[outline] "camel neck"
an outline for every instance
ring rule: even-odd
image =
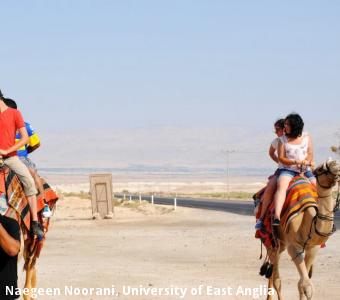
[[[318,190],[319,197],[318,200],[318,209],[319,213],[325,215],[329,216],[333,216],[334,214],[333,212],[334,206],[332,194],[332,188],[326,189],[319,187]]]
[[[318,201],[318,216],[316,219],[315,227],[315,231],[312,237],[312,244],[320,245],[328,240],[328,235],[332,232],[333,228],[334,220],[333,221],[334,215],[334,205],[332,195],[332,188],[328,189],[324,189],[318,188],[318,192],[319,196]]]

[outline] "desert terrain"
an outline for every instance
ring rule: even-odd
[[[54,214],[44,247],[37,265],[38,271],[38,286],[45,292],[50,288],[56,290],[54,295],[40,295],[39,299],[205,299],[265,299],[267,280],[257,274],[261,265],[260,254],[260,242],[254,238],[254,219],[248,216],[180,207],[175,210],[167,206],[153,206],[145,201],[141,204],[128,202],[116,203],[113,219],[93,220],[90,200],[73,196],[61,198]],[[315,266],[313,281],[315,288],[315,299],[338,299],[340,280],[340,237],[337,231],[329,241],[326,248],[320,250]],[[298,274],[288,255],[284,254],[282,258],[281,267],[282,282],[285,299],[297,299],[298,295],[297,288]],[[138,288],[142,295],[131,295],[131,288]],[[105,290],[113,290],[113,295],[97,295]],[[23,273],[19,271],[19,284],[23,287]],[[145,294],[146,291],[154,291],[155,295]],[[225,296],[217,296],[224,291]],[[245,293],[250,291],[250,295],[241,295]],[[193,295],[199,291],[202,295]]]

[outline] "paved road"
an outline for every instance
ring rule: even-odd
[[[224,211],[244,215],[253,215],[253,201],[237,200],[217,200],[205,199],[183,198],[177,198],[177,205],[179,206],[196,208],[213,210],[218,211]],[[170,205],[174,205],[174,198],[154,196],[154,204]],[[337,212],[335,221],[336,227],[340,229],[340,212]],[[142,199],[151,202],[151,196],[142,196]],[[139,196],[131,196],[132,200],[139,200]],[[115,197],[118,198],[123,198],[123,194],[116,194]]]

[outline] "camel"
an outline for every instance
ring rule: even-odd
[[[278,231],[277,247],[267,247],[267,255],[272,266],[269,273],[267,271],[268,285],[268,289],[275,288],[279,300],[283,299],[281,291],[281,281],[279,271],[279,262],[281,253],[287,249],[288,253],[292,259],[298,271],[300,278],[298,282],[299,300],[312,300],[314,289],[311,280],[313,269],[313,263],[319,250],[321,245],[325,243],[335,230],[334,223],[334,214],[339,208],[340,201],[339,188],[336,202],[332,196],[332,189],[336,184],[340,185],[340,162],[335,160],[330,160],[314,169],[314,173],[317,179],[317,208],[312,206],[306,208],[295,215],[285,229],[281,224]],[[266,274],[265,273],[268,262],[261,269],[260,275]],[[273,296],[269,294],[266,300],[271,300]]]
[[[28,202],[24,194],[22,186],[17,176],[6,167],[0,165],[0,192],[5,193],[7,197],[8,207],[5,213],[6,216],[15,219],[18,223],[21,229],[22,245],[21,250],[24,260],[24,270],[26,271],[25,286],[24,285],[25,291],[31,291],[32,288],[36,288],[37,284],[37,280],[36,261],[40,254],[48,228],[50,219],[43,219],[39,213],[38,217],[44,229],[44,236],[43,240],[39,241],[31,236],[30,231],[30,218],[28,206]],[[58,198],[54,191],[50,188],[48,184],[44,182],[45,199],[51,210],[55,209],[56,202]],[[38,210],[41,210],[44,204],[42,197],[39,194],[37,198],[38,202]],[[34,300],[30,293],[26,293],[22,295],[24,300]]]

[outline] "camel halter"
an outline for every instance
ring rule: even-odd
[[[332,217],[317,212],[316,216],[314,218],[314,224],[315,232],[320,236],[324,237],[328,237],[332,235],[336,230],[336,227],[334,223],[334,216]],[[332,230],[328,233],[323,233],[317,230],[316,224],[318,219],[322,220],[323,221],[333,222],[333,226]],[[326,162],[326,169],[319,173],[316,172],[315,176],[318,184],[321,188],[328,189],[332,187],[332,186],[327,187],[320,184],[318,177],[325,174],[330,174],[334,176],[335,177],[337,177],[337,175],[331,172]],[[334,207],[332,212],[335,213],[339,210],[340,204],[340,182],[338,182],[338,188],[336,200],[336,203]],[[328,195],[318,198],[323,198],[330,197],[332,196],[332,192],[330,195]]]
[[[336,230],[336,227],[334,221],[334,216],[330,217],[326,215],[320,214],[317,210],[317,215],[313,218],[308,236],[305,242],[304,242],[302,251],[298,253],[297,254],[293,261],[298,257],[303,254],[308,243],[312,236],[312,232],[313,224],[314,224],[315,233],[320,236],[324,237],[328,237],[332,235]],[[325,221],[333,222],[333,226],[331,231],[328,233],[323,233],[317,230],[317,228],[316,224],[318,219]],[[325,174],[329,174],[329,173],[335,177],[338,176],[333,173],[330,170],[327,164],[326,165],[326,170],[322,170],[324,171],[319,173],[316,172],[315,174],[317,181],[317,182],[322,188],[327,189],[331,188],[332,186],[327,187],[323,186],[319,183],[318,177]],[[336,202],[335,206],[332,212],[334,213],[339,210],[340,202],[340,181],[338,181],[338,188]],[[324,196],[318,198],[321,198],[332,197],[332,193],[329,193],[331,194]]]

